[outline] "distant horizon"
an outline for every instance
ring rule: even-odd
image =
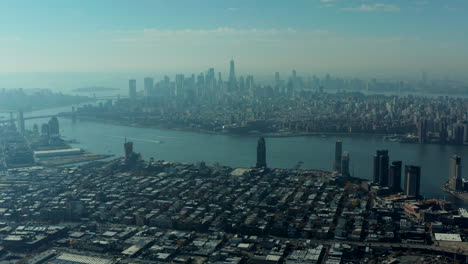
[[[17,0],[0,3],[0,75],[19,73],[141,73],[152,72],[170,75],[179,72],[198,74],[211,66],[226,75],[229,59],[234,58],[239,74],[250,73],[257,75],[277,72],[287,73],[295,68],[300,75],[329,73],[339,76],[354,76],[362,78],[419,78],[422,71],[426,71],[430,75],[459,80],[468,78],[468,35],[464,33],[468,27],[468,2],[460,0],[445,2],[431,0],[423,1],[383,0],[378,2],[357,0],[298,0],[291,4],[285,1],[207,0],[199,2],[185,1],[143,0],[137,2],[128,0],[116,0],[111,2],[84,0],[79,2],[54,0],[38,1]],[[24,82],[18,80],[18,86],[25,86]],[[8,86],[15,84],[8,81]]]
[[[187,78],[192,74],[206,73],[208,68],[202,71],[186,72],[178,71],[158,73],[154,71],[128,72],[28,72],[0,73],[0,89],[17,89],[21,88],[26,89],[50,89],[54,91],[68,91],[79,88],[93,87],[96,86],[123,89],[128,89],[128,79],[136,79],[138,87],[142,88],[143,84],[143,78],[148,77],[155,78],[156,82],[161,80],[166,74],[173,81],[176,74],[184,74]],[[360,75],[344,74],[343,75],[324,71],[317,73],[310,73],[302,72],[296,69],[298,76],[306,78],[315,76],[322,78],[329,74],[334,78],[347,79],[359,79],[370,82],[373,78],[379,81],[395,81],[416,82],[421,80],[422,70],[419,74],[394,76],[388,75],[383,73],[375,75],[365,74]],[[274,81],[275,72],[252,73],[240,71],[236,67],[236,73],[238,77],[242,76],[253,75],[255,82],[263,84]],[[443,80],[447,80],[468,83],[468,78],[461,79],[448,75],[435,75],[427,71],[428,81]],[[228,67],[222,71],[215,69],[216,73],[221,72],[223,81],[227,81],[228,73]],[[281,80],[286,80],[291,76],[292,70],[288,72],[279,72]]]

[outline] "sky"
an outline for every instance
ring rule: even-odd
[[[437,75],[464,79],[468,70],[468,0],[239,0],[28,0],[1,0],[0,8],[0,77],[18,73],[100,73],[139,72],[159,74],[181,72],[201,72],[213,66],[218,71],[227,72],[230,58],[235,59],[238,73],[272,73],[278,71],[287,73],[294,69],[300,73],[309,74],[330,72],[345,75],[370,75],[387,76],[420,75],[422,70]]]

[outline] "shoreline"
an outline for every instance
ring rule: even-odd
[[[192,132],[197,133],[217,135],[222,135],[234,137],[256,137],[277,138],[310,137],[326,137],[330,136],[355,137],[353,136],[362,137],[368,137],[381,138],[386,141],[399,143],[400,144],[423,145],[439,145],[460,146],[452,143],[441,144],[437,142],[427,142],[423,144],[417,142],[396,140],[396,141],[385,139],[385,137],[404,136],[404,134],[391,134],[369,133],[360,133],[326,132],[289,133],[255,133],[257,134],[247,133],[240,134],[236,133],[222,132],[211,131],[202,129],[197,129],[185,127],[170,127],[162,125],[148,125],[137,123],[123,122],[115,120],[99,119],[88,117],[75,117],[79,120],[102,123],[123,126],[127,126],[139,128],[147,128],[160,129],[174,131]],[[68,112],[66,115],[59,115],[60,117],[71,118]],[[459,145],[462,147],[467,145]]]
[[[318,132],[296,133],[254,133],[246,133],[240,134],[236,133],[222,132],[211,131],[202,129],[197,129],[185,127],[170,127],[162,125],[155,125],[157,124],[148,125],[136,123],[124,122],[114,120],[102,119],[87,117],[77,116],[76,119],[85,121],[103,123],[122,126],[127,126],[141,128],[151,128],[168,130],[175,131],[193,132],[198,133],[218,135],[223,135],[235,137],[267,137],[271,138],[292,137],[322,136],[365,136],[380,137],[391,136],[394,134],[385,134],[363,133],[350,133],[328,132]],[[67,113],[67,115],[59,115],[59,117],[70,118],[72,117]]]

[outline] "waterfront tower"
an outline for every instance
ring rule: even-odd
[[[343,152],[342,158],[341,161],[341,172],[342,176],[350,176],[350,172],[349,168],[350,160],[349,153],[347,152]]]
[[[426,143],[427,139],[427,120],[421,120],[419,121],[418,130],[418,135],[419,143],[422,144]]]
[[[449,182],[449,188],[454,191],[463,191],[463,183],[462,174],[461,157],[457,156],[458,155],[454,155],[450,158],[449,171],[449,179],[448,184]]]
[[[376,154],[373,159],[374,163],[373,176],[373,181],[383,187],[388,186],[389,181],[388,179],[389,165],[389,161],[388,150],[377,150]]]
[[[457,145],[463,145],[464,141],[465,141],[464,137],[465,131],[465,127],[459,122],[457,122],[454,126],[453,131],[454,129],[453,137],[454,143]]]
[[[421,167],[417,166],[410,165],[406,165],[405,168],[405,195],[414,197],[418,197],[420,194],[420,181]]]
[[[59,137],[60,133],[59,123],[58,118],[54,116],[54,117],[51,118],[48,123],[49,129],[49,133],[50,137],[55,138]]]
[[[257,160],[256,167],[259,168],[265,168],[267,167],[266,160],[266,147],[265,140],[262,136],[258,141],[257,148]]]
[[[124,147],[125,153],[125,157],[126,161],[130,160],[133,154],[133,142],[128,141],[125,139]]]
[[[335,158],[333,166],[333,171],[340,173],[341,173],[342,152],[342,141],[336,141],[335,146]]]
[[[402,161],[393,161],[392,164],[389,169],[389,185],[391,188],[391,192],[396,193],[401,192],[401,183],[402,165]]]

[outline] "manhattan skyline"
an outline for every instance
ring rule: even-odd
[[[111,1],[81,1],[77,3],[49,0],[47,4],[30,1],[8,1],[0,4],[0,52],[3,59],[0,65],[0,74],[5,77],[12,74],[37,72],[46,73],[117,73],[152,72],[160,74],[183,72],[198,72],[209,67],[214,67],[227,73],[226,61],[232,58],[236,60],[239,73],[272,74],[277,71],[286,73],[294,69],[305,75],[332,73],[345,76],[420,77],[422,70],[437,78],[466,79],[468,52],[468,37],[463,33],[468,23],[464,16],[468,5],[466,1],[456,0],[448,2],[436,1],[364,1],[322,0],[297,1],[293,4],[283,1],[204,1],[197,3],[186,1]]]

